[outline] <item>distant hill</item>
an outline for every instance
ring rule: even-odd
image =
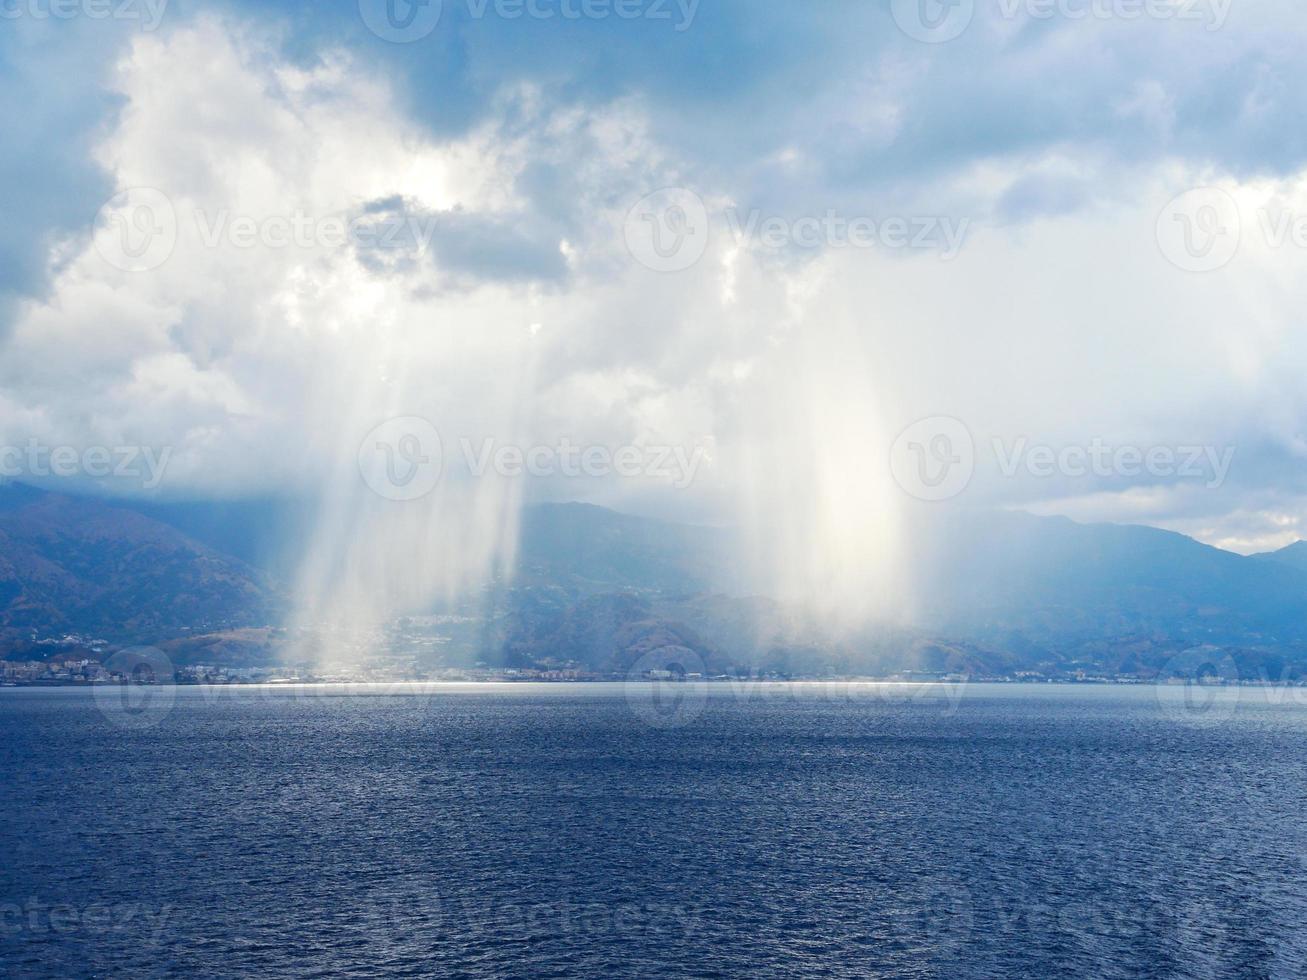
[[[606,593],[572,600],[555,593],[556,603],[540,602],[539,590],[525,589],[515,595],[504,636],[503,659],[507,665],[524,665],[549,660],[563,661],[574,660],[600,672],[627,672],[649,655],[663,650],[680,662],[690,661],[713,673],[732,672],[736,662],[716,648],[706,643],[689,626],[659,613],[648,598],[629,592]]]
[[[901,572],[916,600],[903,622],[869,625],[850,636],[833,634],[827,625],[766,597],[742,595],[731,587],[728,532],[648,521],[586,506],[528,510],[522,549],[526,583],[560,587],[572,600],[517,602],[526,647],[545,636],[552,648],[567,647],[578,618],[594,623],[612,622],[614,605],[590,600],[612,591],[635,591],[651,602],[633,621],[663,627],[718,664],[743,664],[785,672],[849,673],[906,669],[1007,674],[1023,670],[1153,674],[1181,651],[1204,646],[1227,651],[1243,676],[1307,677],[1307,568],[1297,565],[1307,546],[1286,549],[1276,562],[1251,558],[1208,546],[1176,533],[1143,526],[1091,524],[1014,512],[927,513],[907,532],[912,560]],[[626,649],[620,629],[602,641]]]
[[[733,577],[729,567],[727,534],[723,530],[645,519],[590,505],[573,503],[529,506],[522,516],[518,578],[522,583],[558,585],[582,593],[623,589],[678,593],[693,593],[727,587]]]
[[[310,500],[263,498],[249,500],[192,502],[116,501],[114,505],[175,528],[191,539],[257,568],[282,581],[291,581],[308,537],[312,532],[316,509]]]
[[[1199,647],[1224,651],[1244,676],[1307,677],[1307,543],[1247,558],[1151,527],[1079,523],[1012,512],[952,513],[928,510],[905,533],[912,557],[901,573],[916,601],[895,624],[869,624],[852,634],[837,634],[821,620],[740,587],[728,530],[650,520],[583,504],[528,506],[522,517],[518,575],[458,609],[460,626],[432,650],[469,659],[522,665],[544,661],[577,661],[599,670],[624,670],[663,649],[715,672],[764,670],[795,674],[888,673],[900,670],[994,674],[1085,671],[1150,675],[1181,651]],[[9,636],[79,632],[141,643],[187,636],[186,653],[216,650],[249,663],[275,648],[275,633],[234,632],[281,623],[285,605],[269,555],[296,555],[308,527],[305,507],[292,503],[129,505],[0,486],[0,630]],[[228,550],[264,563],[259,569]]]
[[[1307,541],[1298,541],[1274,552],[1260,553],[1252,556],[1253,559],[1261,561],[1271,561],[1289,565],[1303,571],[1307,571]]]
[[[0,633],[10,637],[80,633],[115,640],[152,643],[190,628],[212,629],[263,625],[281,614],[281,601],[266,577],[240,561],[194,541],[168,525],[101,501],[41,492],[24,487],[0,486]]]
[[[1028,661],[1065,663],[1079,660],[1129,672],[1138,665],[1154,666],[1170,652],[1205,643],[1233,650],[1258,651],[1278,665],[1280,654],[1307,665],[1307,572],[1290,562],[1258,560],[1205,545],[1177,533],[1139,526],[1076,523],[1070,520],[1004,512],[955,516],[918,535],[920,549],[915,569],[918,625],[1019,654]]]

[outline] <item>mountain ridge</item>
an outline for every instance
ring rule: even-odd
[[[1250,556],[1253,560],[1278,562],[1290,565],[1301,570],[1307,570],[1307,541],[1299,540],[1275,551],[1259,553]]]
[[[468,614],[482,622],[455,645],[466,659],[517,665],[573,660],[608,670],[626,669],[658,649],[688,651],[709,670],[835,673],[927,669],[1002,675],[1020,672],[1148,673],[1184,650],[1202,647],[1225,650],[1253,674],[1307,675],[1307,568],[1295,564],[1307,543],[1259,556],[1237,555],[1173,532],[1140,525],[1088,524],[1012,511],[928,516],[910,527],[913,561],[902,572],[919,602],[907,618],[848,631],[740,585],[740,568],[730,558],[732,531],[642,518],[586,503],[532,505],[522,512],[518,574]],[[256,539],[282,529],[273,514],[301,510],[287,503],[263,513],[258,505],[144,505],[59,495],[11,485],[0,489],[0,627],[8,636],[89,631],[112,639],[157,642],[203,631],[227,635],[282,622],[289,600],[274,576],[217,547],[230,539],[246,550],[293,551],[291,544]],[[254,516],[257,533],[228,526]],[[187,642],[185,650],[209,650],[213,644]]]
[[[263,573],[158,521],[100,500],[0,487],[0,631],[11,637],[27,634],[86,633],[117,641],[152,640],[198,627],[223,628],[232,625],[256,625],[280,614],[280,596]]]

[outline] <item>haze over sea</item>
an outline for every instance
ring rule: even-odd
[[[314,976],[408,975],[974,977],[1299,977],[1307,948],[1307,705],[1297,689],[1018,685],[521,685],[408,688],[171,688],[117,690],[17,689],[0,691],[0,840],[0,973],[11,976],[105,975]]]

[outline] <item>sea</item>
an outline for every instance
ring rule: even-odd
[[[0,689],[0,976],[413,977],[1301,978],[1307,975],[1307,689],[1128,685],[785,683],[745,681],[623,684],[486,684]]]

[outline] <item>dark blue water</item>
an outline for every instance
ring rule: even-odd
[[[111,705],[83,691],[0,690],[0,975],[408,976],[1301,977],[1307,973],[1307,714],[1301,693],[1218,692],[1215,703],[1168,702],[1149,689],[975,686],[957,689],[712,689],[685,702],[649,701],[597,684],[353,697],[331,692],[178,689],[174,703]]]

